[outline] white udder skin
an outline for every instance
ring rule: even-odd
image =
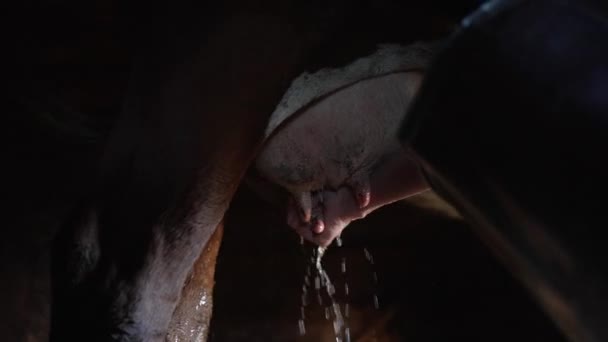
[[[272,182],[278,184],[292,194],[294,200],[292,206],[296,207],[299,216],[304,223],[312,223],[312,232],[321,233],[324,229],[323,195],[327,189],[336,190],[345,186],[350,189],[358,206],[363,209],[369,205],[372,195],[370,183],[370,176],[374,169],[388,161],[400,148],[397,136],[397,130],[408,111],[409,106],[424,76],[421,72],[412,71],[392,73],[360,81],[330,94],[301,110],[280,126],[266,143],[256,162],[256,167],[261,175]]]
[[[295,194],[328,188],[336,189],[354,177],[364,177],[382,157],[399,147],[396,135],[399,124],[404,117],[423,76],[421,72],[400,72],[363,80],[329,95],[297,113],[285,123],[270,137],[256,162],[256,167],[262,176]]]

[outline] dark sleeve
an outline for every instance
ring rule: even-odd
[[[477,232],[533,293],[566,334],[574,341],[608,341],[608,210],[608,164],[605,160],[608,154],[608,16],[589,2],[548,0],[537,1],[492,2],[462,22],[463,26],[437,58],[422,87],[420,94],[400,132],[402,141],[416,153],[433,188],[460,209],[471,222]]]

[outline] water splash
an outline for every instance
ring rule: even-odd
[[[336,292],[335,287],[322,265],[321,261],[326,249],[322,247],[317,247],[316,252],[314,256],[317,275],[320,279],[321,290],[323,288],[330,302],[328,307],[326,307],[326,312],[328,311],[332,314],[333,320],[333,327],[335,336],[337,342],[345,341],[344,333],[346,326],[339,304],[335,300],[334,295]]]
[[[305,324],[306,316],[305,312],[307,307],[310,303],[309,297],[313,288],[319,305],[324,308],[324,312],[326,320],[332,320],[332,324],[336,342],[350,342],[350,329],[344,319],[345,315],[348,316],[348,304],[345,305],[345,314],[342,313],[340,305],[335,299],[336,289],[329,276],[323,266],[322,261],[326,248],[318,247],[312,251],[310,262],[307,266],[302,287],[300,313],[300,317],[298,321],[298,331],[301,337],[306,334],[306,328]],[[346,262],[343,257],[341,266],[342,274],[346,273]],[[338,238],[335,245],[341,246],[343,242]],[[345,293],[348,294],[348,289]]]
[[[347,280],[347,262],[346,257],[341,257],[340,262],[340,272],[344,282],[343,290],[344,306],[335,301],[336,288],[323,266],[322,262],[326,249],[322,247],[316,247],[312,252],[306,270],[302,287],[302,303],[300,309],[300,318],[298,321],[298,328],[301,336],[306,334],[306,329],[305,322],[306,318],[305,311],[306,307],[316,300],[323,309],[324,316],[326,320],[331,321],[335,337],[335,342],[350,342],[350,336],[351,332],[348,323],[351,312],[348,300],[351,291]],[[375,261],[373,256],[369,249],[363,248],[364,255],[370,266],[372,278],[372,295],[371,302],[376,310],[380,310],[380,302],[378,294],[378,276],[376,270]],[[338,248],[343,246],[343,240],[338,236],[335,240],[335,244]],[[300,244],[304,246],[303,239]]]
[[[348,322],[349,317],[350,313],[349,306],[349,289],[348,280],[346,274],[347,267],[346,264],[346,257],[341,257],[340,269],[342,274],[344,285],[344,299],[345,303],[344,308],[344,318],[345,324],[343,336],[345,342],[350,342],[350,328]],[[342,240],[340,235],[335,239],[337,247],[342,247]]]

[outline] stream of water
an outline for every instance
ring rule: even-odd
[[[317,247],[311,252],[310,262],[307,264],[302,287],[300,311],[300,317],[298,321],[298,329],[300,336],[306,335],[306,308],[313,303],[315,299],[319,306],[324,307],[325,320],[332,320],[333,329],[336,342],[351,342],[349,322],[350,312],[349,297],[350,291],[347,276],[347,261],[345,256],[341,257],[340,266],[340,272],[344,284],[343,293],[344,302],[343,306],[335,299],[336,289],[333,282],[324,268],[322,262],[326,249],[322,247]],[[373,256],[366,247],[363,250],[366,258],[372,267],[372,272],[374,291],[372,300],[375,308],[379,310],[379,302],[377,294],[378,284],[378,278],[375,269]],[[334,243],[338,248],[342,247],[342,240],[339,236]],[[304,245],[303,238],[300,245]]]

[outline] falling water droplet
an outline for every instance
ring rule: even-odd
[[[334,332],[337,336],[340,330],[340,327],[338,321],[334,320],[333,324]]]
[[[324,296],[328,304],[324,308],[324,315],[327,320],[332,320],[336,342],[350,341],[350,330],[345,319],[349,317],[349,306],[347,302],[344,307],[344,316],[341,311],[341,306],[335,299],[336,289],[329,276],[323,267],[321,261],[326,249],[321,247],[314,249],[310,259],[310,263],[306,269],[306,275],[304,276],[302,288],[302,305],[300,308],[300,318],[298,323],[300,335],[306,334],[305,327],[305,307],[310,300],[308,295],[314,283],[317,300],[320,306],[323,307]],[[346,277],[346,258],[341,258],[341,273]],[[345,280],[345,291],[348,296],[349,290]],[[337,240],[336,245],[342,246],[342,240]]]
[[[493,6],[492,1],[489,1],[485,3],[480,7],[481,10],[485,12],[489,12],[492,8]]]
[[[372,255],[367,248],[364,248],[364,252],[367,260],[373,265],[374,263],[373,257]]]
[[[372,268],[373,290],[374,291],[373,298],[373,302],[375,309],[379,310],[379,301],[377,293],[378,289],[378,278],[377,273],[374,266],[374,260],[372,255],[370,251],[366,248],[363,249],[366,258],[369,262]]]
[[[315,263],[317,270],[322,269],[321,261],[324,254],[326,250],[326,248],[319,246],[318,248],[317,246],[316,253]]]
[[[302,336],[306,334],[305,325],[304,320],[300,319],[298,322],[299,332],[300,336]]]
[[[339,304],[334,302],[333,301],[333,305],[332,305],[335,318],[335,323],[336,321],[341,328],[344,325],[343,318],[341,313]]]

